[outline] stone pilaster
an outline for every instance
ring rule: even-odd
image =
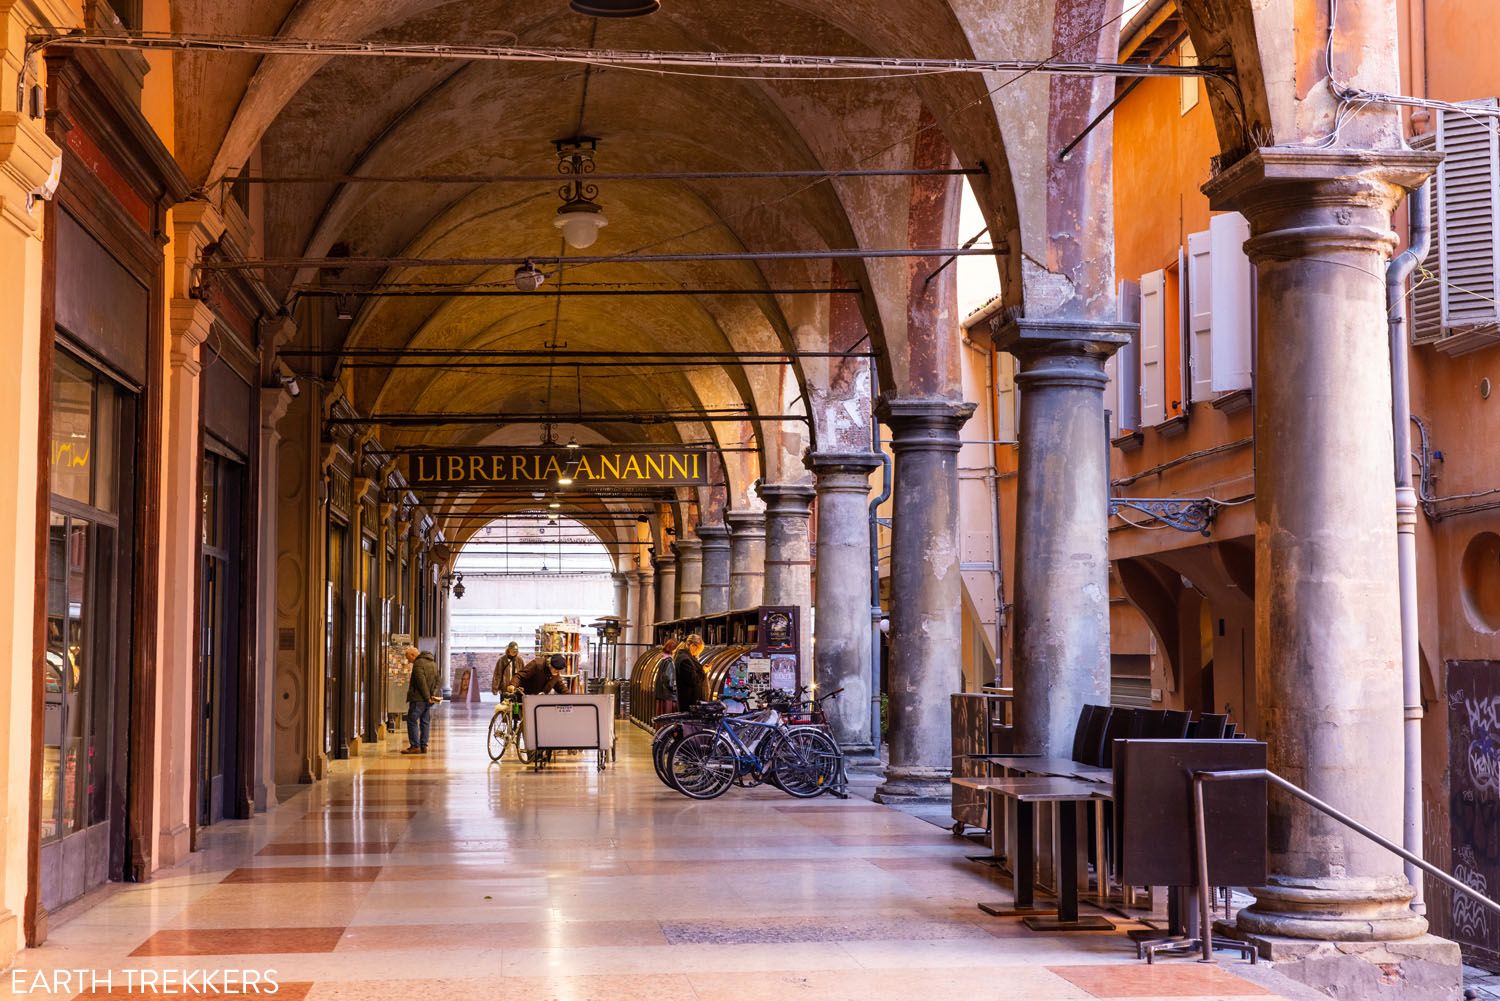
[[[654,576],[648,563],[643,557],[639,562],[639,568],[634,575],[636,596],[636,643],[643,645],[650,645],[654,637]]]
[[[278,534],[280,420],[285,416],[292,398],[283,388],[263,388],[260,392],[260,416],[258,450],[258,480],[256,602],[257,639],[256,722],[257,733],[252,778],[252,793],[256,811],[265,811],[276,804],[275,755],[276,676],[279,645],[277,633]]]
[[[626,650],[627,668],[632,665],[639,652],[634,647],[638,637],[637,622],[637,614],[639,597],[637,576],[634,570],[628,570],[619,574],[620,580],[616,586],[623,585],[623,602],[621,606],[621,642]]]
[[[673,545],[678,562],[676,614],[678,618],[694,618],[702,613],[703,556],[701,544],[698,539],[679,538]]]
[[[724,612],[730,609],[730,591],[731,569],[729,530],[724,525],[700,525],[696,531],[701,543],[702,562],[701,591],[701,613],[706,616]]]
[[[811,483],[762,484],[757,492],[766,505],[765,518],[766,534],[762,604],[798,606],[800,619],[800,647],[805,681],[812,680],[812,584],[810,520],[814,489]]]
[[[1018,357],[1021,398],[1013,630],[1018,751],[1068,757],[1079,713],[1084,703],[1110,704],[1108,477],[1103,393],[1107,383],[1105,360],[1130,339],[1129,325],[1058,319],[1019,319],[997,332],[997,346]]]
[[[764,585],[766,534],[766,519],[763,511],[743,510],[729,512],[725,517],[730,532],[731,568],[729,601],[731,609],[736,610],[757,607],[760,603]]]
[[[656,580],[655,611],[654,618],[656,622],[672,621],[676,616],[676,586],[678,569],[675,555],[668,553],[655,558],[654,565]]]
[[[43,208],[32,204],[29,194],[45,182],[59,149],[46,135],[43,122],[14,113],[11,102],[0,103],[0,195],[0,343],[6,344],[5,363],[0,366],[0,466],[8,471],[0,490],[0,646],[0,730],[13,737],[0,742],[0,773],[9,778],[0,784],[0,969],[9,969],[24,941],[22,914],[26,913],[28,844],[34,815],[31,797],[31,742],[35,668],[34,621],[39,522],[38,499],[38,455],[41,414],[42,359],[52,348],[53,332],[42,330]],[[0,49],[18,57],[30,25],[19,8],[0,2]],[[40,934],[45,934],[46,914],[38,914]]]
[[[871,557],[869,526],[869,474],[882,463],[878,455],[867,453],[814,453],[805,461],[816,477],[817,522],[814,675],[820,692],[843,689],[841,696],[826,704],[829,723],[846,753],[869,755],[875,750],[871,706],[880,696],[872,668]]]
[[[891,625],[889,766],[877,796],[883,801],[901,798],[946,798],[949,794],[948,780],[951,773],[951,693],[959,689],[960,673],[962,583],[957,532],[959,432],[975,410],[974,404],[934,398],[881,399],[877,411],[882,422],[891,428],[894,465]]]
[[[1256,478],[1256,623],[1261,727],[1274,771],[1399,844],[1402,830],[1402,708],[1389,349],[1382,275],[1396,240],[1391,218],[1396,203],[1428,174],[1436,161],[1429,153],[1268,148],[1254,152],[1204,186],[1215,209],[1238,209],[1249,221],[1252,235],[1245,248],[1258,270]],[[1238,918],[1238,929],[1251,935],[1347,942],[1404,940],[1423,935],[1427,922],[1408,908],[1413,894],[1399,859],[1288,796],[1271,796],[1270,880]]]

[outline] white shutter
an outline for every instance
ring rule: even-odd
[[[1188,399],[1194,402],[1209,400],[1213,398],[1212,375],[1214,360],[1212,346],[1212,331],[1215,309],[1212,281],[1212,261],[1210,232],[1206,231],[1188,235],[1185,282],[1187,306],[1189,394]]]
[[[1007,351],[1001,351],[998,355],[995,404],[997,417],[998,439],[1004,442],[1018,442],[1018,393],[1015,381],[1016,363],[1015,357]]]
[[[1165,340],[1166,336],[1165,271],[1158,270],[1142,276],[1140,283],[1140,422],[1142,426],[1152,426],[1162,423],[1165,418]]]
[[[1443,237],[1440,256],[1445,333],[1455,327],[1495,323],[1497,294],[1496,257],[1500,242],[1497,185],[1500,181],[1495,119],[1449,111],[1439,111],[1437,143],[1446,156],[1438,171],[1439,201],[1439,229]]]
[[[1444,302],[1441,261],[1443,250],[1443,230],[1438,196],[1439,184],[1435,177],[1429,188],[1429,204],[1432,229],[1429,253],[1420,270],[1413,276],[1410,287],[1411,321],[1411,340],[1413,344],[1429,343],[1439,340],[1443,335],[1443,318]],[[1429,132],[1412,138],[1409,144],[1414,150],[1431,150],[1437,148],[1437,132]]]
[[[1136,430],[1140,425],[1140,364],[1139,360],[1140,283],[1126,279],[1119,282],[1117,298],[1117,317],[1119,321],[1135,326],[1129,341],[1110,357],[1106,367],[1110,382],[1106,395],[1106,407],[1113,412],[1113,426],[1117,434]]]
[[[1254,268],[1243,248],[1250,235],[1247,220],[1237,212],[1213,216],[1210,222],[1210,236],[1212,251],[1212,291],[1213,303],[1211,333],[1213,364],[1210,376],[1212,391],[1217,393],[1251,388]]]

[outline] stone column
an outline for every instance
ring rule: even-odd
[[[697,530],[701,546],[702,559],[701,578],[701,613],[705,616],[726,612],[730,607],[730,590],[731,568],[729,532],[724,525],[700,525]]]
[[[815,491],[810,483],[787,483],[783,484],[763,484],[757,492],[766,504],[765,520],[766,530],[763,589],[760,600],[761,604],[799,607],[800,641],[803,683],[813,680],[812,637],[812,587],[810,537],[810,516]]]
[[[880,467],[881,459],[873,453],[814,453],[805,460],[816,476],[817,524],[814,675],[819,690],[827,692],[842,688],[842,695],[826,704],[830,725],[846,753],[867,755],[874,754],[871,701],[880,695],[872,689],[871,557],[869,531],[870,472]]]
[[[0,742],[0,773],[8,777],[0,786],[0,969],[10,969],[24,943],[22,916],[26,911],[29,840],[34,821],[30,792],[33,679],[37,676],[34,621],[39,540],[37,535],[47,511],[38,511],[38,461],[43,360],[52,350],[53,332],[41,327],[44,205],[30,203],[27,195],[45,182],[59,149],[46,135],[44,121],[17,114],[11,102],[0,103],[0,230],[0,341],[6,345],[5,364],[0,366],[0,464],[8,473],[0,488],[0,664],[0,730],[11,737]],[[0,6],[0,49],[18,65],[26,31],[33,26],[18,8],[13,13]],[[40,934],[45,934],[46,915],[40,913]],[[149,742],[151,721],[142,721]]]
[[[1130,326],[1081,320],[1020,320],[998,331],[997,346],[1018,357],[1021,394],[1013,630],[1018,751],[1069,757],[1077,721],[1083,704],[1110,705],[1108,479],[1103,392],[1108,382],[1104,362],[1130,338]]]
[[[257,511],[258,539],[256,582],[257,650],[257,705],[255,717],[257,732],[252,773],[252,787],[255,809],[260,812],[276,805],[275,752],[276,677],[279,645],[278,640],[277,576],[279,543],[278,514],[280,501],[279,456],[281,437],[278,425],[286,413],[292,398],[286,390],[262,388],[260,392],[259,458]]]
[[[629,584],[628,575],[624,573],[612,573],[611,578],[614,588],[614,594],[613,615],[621,619],[622,623],[627,620],[629,601]]]
[[[649,568],[649,564],[641,560],[642,565],[633,575],[635,595],[635,613],[634,617],[636,653],[643,652],[644,646],[650,644],[654,635],[652,615],[652,607],[654,603],[654,576]]]
[[[1215,209],[1239,209],[1251,223],[1247,252],[1257,267],[1259,321],[1256,434],[1256,639],[1262,731],[1274,771],[1399,844],[1402,832],[1403,698],[1401,674],[1389,353],[1382,275],[1394,245],[1391,214],[1399,199],[1429,173],[1435,159],[1427,153],[1268,148],[1252,153],[1204,186]],[[1427,922],[1408,908],[1413,895],[1399,859],[1288,796],[1271,795],[1270,879],[1237,919],[1243,933],[1343,941],[1408,939],[1423,934]]]
[[[730,534],[731,565],[729,609],[737,610],[755,607],[760,603],[763,589],[766,539],[766,519],[763,511],[732,511],[725,515]]]
[[[878,406],[879,419],[891,428],[894,467],[889,718],[890,722],[889,765],[876,795],[881,800],[948,797],[951,755],[950,695],[960,687],[960,671],[962,586],[957,532],[959,432],[974,411],[974,404],[931,398],[902,399],[882,398]]]
[[[677,563],[675,555],[668,553],[655,558],[654,565],[656,577],[655,614],[653,619],[657,622],[671,621],[676,618],[676,601]]]
[[[701,543],[696,539],[679,538],[673,547],[677,555],[678,571],[677,579],[678,591],[676,618],[692,618],[701,614],[702,607],[703,556]]]
[[[636,656],[633,646],[637,637],[636,621],[637,621],[638,596],[636,576],[634,570],[628,570],[617,575],[617,595],[621,595],[623,599],[620,603],[621,625],[621,644],[626,652],[625,656],[627,669],[632,665]]]

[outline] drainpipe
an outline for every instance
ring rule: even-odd
[[[875,366],[870,364],[872,405],[871,424],[872,448],[882,462],[882,492],[869,504],[869,526],[871,570],[870,596],[872,637],[871,652],[870,709],[874,758],[878,765],[881,753],[881,656],[883,635],[881,629],[883,615],[880,593],[880,570],[878,510],[890,498],[892,490],[892,460],[882,447],[879,420],[874,414],[873,405],[878,393]]]
[[[1421,699],[1416,548],[1417,496],[1412,479],[1410,430],[1411,420],[1408,359],[1409,348],[1405,325],[1406,287],[1411,275],[1427,256],[1431,245],[1430,179],[1407,199],[1410,223],[1410,246],[1387,266],[1386,286],[1391,355],[1398,561],[1404,706],[1404,806],[1403,847],[1414,856],[1423,856],[1423,824],[1421,734],[1423,708]],[[1415,891],[1411,906],[1418,913],[1426,913],[1422,872],[1409,862],[1405,872]]]

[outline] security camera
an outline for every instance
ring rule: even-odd
[[[54,158],[47,178],[27,195],[27,208],[29,213],[38,200],[50,201],[55,194],[59,185],[62,167],[62,158],[60,154]]]
[[[544,284],[546,277],[529,259],[516,269],[514,280],[516,288],[522,292],[535,292]]]

